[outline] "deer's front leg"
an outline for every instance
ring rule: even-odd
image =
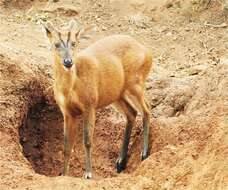
[[[84,115],[84,123],[83,138],[85,149],[86,156],[85,161],[85,178],[88,179],[92,178],[92,168],[91,157],[91,153],[92,141],[94,128],[95,122],[95,109],[93,108],[89,108],[89,109],[85,111],[83,115]]]
[[[76,133],[76,119],[73,117],[69,115],[64,115],[64,162],[62,175],[67,175],[69,168],[69,161],[73,145],[74,145]]]

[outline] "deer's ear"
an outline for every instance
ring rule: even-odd
[[[97,29],[95,25],[90,26],[85,28],[84,27],[80,28],[76,34],[76,40],[79,41],[82,39],[88,39],[95,33]]]
[[[50,22],[44,23],[43,21],[39,21],[39,22],[42,27],[42,29],[45,35],[48,39],[51,44],[53,40],[53,33],[55,30],[55,29],[52,23]]]
[[[69,23],[68,29],[70,33],[71,32],[77,24],[75,20],[73,18]]]

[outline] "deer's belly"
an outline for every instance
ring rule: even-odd
[[[112,65],[111,68],[108,69],[102,73],[102,77],[100,77],[99,85],[98,89],[98,107],[103,107],[108,105],[118,100],[120,97],[123,91],[124,87],[124,71],[123,73],[122,65]]]

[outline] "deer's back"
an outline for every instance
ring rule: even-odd
[[[141,68],[147,55],[148,51],[146,48],[133,38],[127,35],[113,35],[104,38],[91,45],[90,46],[79,53],[79,56],[84,54],[89,55],[90,55],[96,59],[98,64],[98,67],[103,67],[103,69],[107,69],[107,71],[110,70],[111,65],[118,62],[120,64],[121,64],[124,71],[125,75],[129,75],[134,74]],[[106,64],[108,60],[109,64]]]

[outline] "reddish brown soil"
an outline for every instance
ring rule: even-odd
[[[169,1],[151,0],[73,1],[69,0],[54,2],[22,0],[0,0],[0,122],[0,189],[116,189],[222,189],[228,189],[228,56],[228,42],[226,12],[221,11],[221,5],[214,0],[205,10],[199,10],[203,6],[191,5],[190,1]],[[129,161],[126,170],[120,174],[116,173],[115,164],[122,140],[125,121],[111,106],[98,111],[97,116],[93,148],[93,167],[95,175],[94,180],[86,180],[82,179],[84,168],[84,150],[82,144],[82,124],[76,126],[78,131],[73,153],[70,162],[70,176],[66,177],[59,176],[62,167],[63,157],[63,139],[62,116],[53,99],[52,84],[52,56],[40,28],[36,22],[39,18],[49,20],[58,25],[64,24],[72,18],[80,19],[84,24],[95,24],[99,27],[97,34],[90,40],[81,44],[80,49],[102,37],[110,34],[119,33],[130,34],[154,51],[154,66],[146,84],[146,95],[151,107],[151,133],[150,137],[151,153],[147,160],[140,162],[142,134],[140,115],[137,121],[137,126],[133,131],[129,153]]]

